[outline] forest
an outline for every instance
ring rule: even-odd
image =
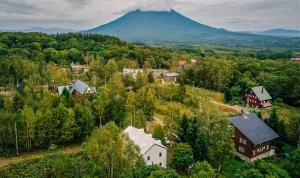
[[[0,159],[45,149],[49,154],[42,158],[26,161],[0,170],[0,176],[9,177],[167,177],[299,177],[300,143],[300,63],[288,61],[292,57],[296,57],[300,52],[281,49],[244,49],[215,46],[150,46],[123,42],[113,37],[91,34],[79,34],[75,33],[48,35],[41,33],[0,33]],[[253,109],[266,123],[281,136],[275,144],[281,151],[290,153],[288,158],[276,156],[252,163],[245,163],[234,157],[234,144],[231,138],[234,129],[229,126],[228,118],[239,114],[238,112],[215,104],[211,100],[224,104],[233,103],[244,106],[242,95],[251,88],[262,84],[273,98],[273,108],[258,110]],[[164,169],[157,166],[146,166],[138,155],[136,146],[120,133],[129,125],[145,129],[168,147],[172,159],[168,161],[168,168]],[[151,74],[139,73],[135,79],[122,73],[123,68],[166,69],[180,74],[179,85],[164,85]],[[60,97],[56,91],[57,86],[68,85],[78,79],[97,87],[97,94],[88,96],[79,101],[66,90]],[[56,147],[82,144],[80,153],[66,155],[55,153]],[[70,68],[72,63],[83,65],[90,69],[86,72],[74,73]],[[178,60],[186,60],[188,64],[182,69],[178,69]],[[17,86],[24,84],[23,94],[16,91]]]

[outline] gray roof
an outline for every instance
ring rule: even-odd
[[[167,148],[163,145],[162,145],[160,140],[155,140],[152,136],[151,134],[146,134],[144,131],[144,129],[138,129],[134,127],[130,126],[123,131],[123,133],[128,134],[129,138],[138,146],[139,146],[140,150],[140,154],[143,155],[154,145],[157,145],[166,149]]]
[[[163,75],[166,77],[178,77],[180,75],[177,73],[164,73]]]
[[[261,144],[279,137],[279,135],[272,130],[268,125],[264,123],[264,121],[257,117],[256,114],[250,113],[251,114],[246,114],[242,116],[238,116],[230,118],[230,122],[245,136],[254,144],[257,145],[257,144]]]
[[[74,91],[74,90],[78,92],[79,92],[82,96],[85,92],[89,87],[90,86],[85,83],[79,80],[77,80],[74,84],[72,88],[70,89],[70,93],[73,93]],[[96,89],[95,87],[91,87],[91,89],[92,89],[94,93],[96,93]]]
[[[62,95],[62,93],[65,88],[69,91],[70,91],[70,90],[69,86],[58,86],[57,88],[59,95]]]
[[[272,98],[267,91],[263,86],[259,86],[257,87],[253,87],[252,90],[258,98],[260,101],[271,100]]]

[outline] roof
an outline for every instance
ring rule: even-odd
[[[72,88],[70,89],[70,93],[73,93],[74,90],[78,92],[82,95],[84,94],[87,89],[88,87],[89,89],[89,85],[88,85],[85,83],[79,80],[77,80],[74,84]],[[92,89],[94,93],[96,93],[96,89],[95,87],[91,87],[91,89]]]
[[[180,75],[177,73],[164,73],[163,75],[166,77],[178,77]]]
[[[186,63],[186,61],[184,60],[179,60],[178,63],[180,65],[185,65]]]
[[[263,86],[259,86],[257,87],[253,87],[252,90],[258,98],[260,101],[271,100],[272,98],[265,88]]]
[[[251,114],[246,114],[242,116],[238,116],[230,118],[230,122],[246,137],[254,144],[257,145],[257,144],[261,144],[279,137],[279,135],[272,130],[265,122],[258,117],[257,118],[256,114],[250,113]]]
[[[294,61],[300,61],[300,58],[292,58],[289,60]]]
[[[134,127],[130,126],[129,126],[122,132],[128,134],[129,138],[138,146],[139,146],[140,150],[140,154],[143,155],[154,145],[157,145],[166,149],[167,148],[163,145],[162,145],[160,140],[155,140],[152,136],[151,134],[146,134],[144,131],[144,129],[138,129]]]
[[[68,86],[58,86],[57,88],[59,95],[62,95],[63,91],[65,88],[69,91],[70,91],[70,87]]]

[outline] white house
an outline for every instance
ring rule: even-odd
[[[138,146],[140,150],[140,154],[145,161],[146,165],[158,165],[162,167],[166,168],[167,158],[167,149],[168,148],[163,145],[162,145],[160,140],[155,140],[152,136],[151,134],[146,134],[143,129],[138,129],[134,127],[130,126],[124,130],[123,133],[128,134],[129,138]]]
[[[136,79],[138,73],[141,72],[139,73],[143,74],[143,69],[137,69],[125,68],[123,69],[123,73],[126,77],[126,75],[129,75],[133,77],[133,79]]]

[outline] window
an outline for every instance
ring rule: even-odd
[[[159,157],[162,157],[162,153],[159,153]]]
[[[158,163],[160,164],[158,165],[162,167],[162,163]]]
[[[243,143],[245,146],[247,141],[244,139],[243,140]]]
[[[245,152],[245,148],[240,146],[239,147],[239,151],[243,153]]]
[[[257,154],[256,153],[255,149],[254,151],[253,149],[253,155]]]
[[[150,160],[150,156],[148,156],[147,158],[148,162]]]

